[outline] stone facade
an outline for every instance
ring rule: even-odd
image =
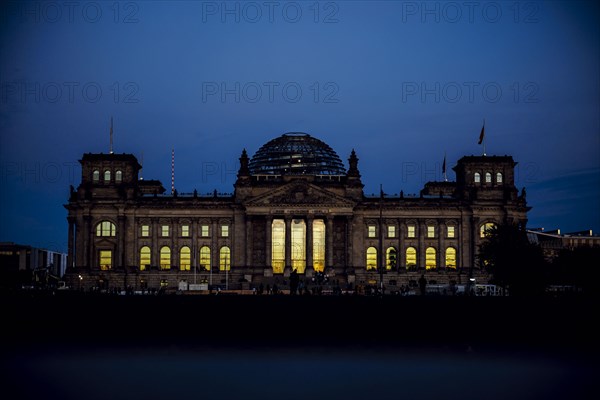
[[[417,196],[364,196],[356,153],[351,152],[348,171],[342,175],[266,174],[251,173],[249,158],[244,150],[233,195],[166,194],[161,182],[138,179],[140,165],[132,154],[84,154],[82,160],[82,182],[76,190],[72,188],[68,205],[69,243],[67,279],[71,287],[138,288],[178,287],[179,283],[209,282],[233,289],[246,289],[261,284],[284,283],[293,266],[302,265],[298,269],[308,282],[320,270],[319,249],[324,248],[323,273],[340,285],[369,285],[380,280],[380,267],[386,287],[412,284],[423,274],[431,281],[442,283],[465,283],[470,276],[485,281],[486,275],[478,268],[477,251],[485,225],[508,222],[526,225],[528,209],[524,193],[519,195],[514,183],[514,168],[516,164],[510,156],[465,156],[454,166],[457,182],[429,182]],[[283,269],[273,265],[278,244],[273,244],[275,220],[285,224],[285,239],[281,246]],[[324,224],[324,244],[313,240],[313,224]],[[292,232],[292,224],[299,224],[305,229]]]

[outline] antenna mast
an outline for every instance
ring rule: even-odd
[[[172,148],[172,154],[171,173],[171,194],[174,194],[175,188],[174,181],[175,183],[175,163],[174,148]]]
[[[109,153],[112,154],[113,154],[113,117],[111,116],[110,134],[110,146]]]

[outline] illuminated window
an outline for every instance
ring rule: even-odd
[[[181,236],[184,237],[189,237],[189,225],[182,225],[181,228]]]
[[[151,264],[151,251],[150,247],[146,246],[145,246],[140,249],[140,271],[143,271],[147,269]]]
[[[201,225],[201,236],[204,237],[209,237],[209,225]]]
[[[368,228],[368,237],[372,238],[376,237],[376,226],[374,225],[369,225]]]
[[[446,268],[449,268],[456,269],[456,249],[455,249],[451,247],[446,248],[445,263]]]
[[[224,237],[228,237],[229,235],[229,226],[227,225],[221,225],[221,236]]]
[[[320,272],[324,272],[325,260],[325,225],[324,221],[320,219],[313,220],[313,267],[315,271]]]
[[[107,183],[111,181],[111,172],[110,170],[106,170],[104,173],[104,179],[105,183]]]
[[[434,238],[435,236],[435,227],[433,226],[427,226],[427,237],[430,238]]]
[[[162,225],[161,228],[161,236],[164,237],[168,237],[169,235],[169,226],[167,225]]]
[[[171,267],[171,251],[169,247],[167,246],[163,246],[160,250],[160,268],[163,270],[169,270]]]
[[[388,237],[391,238],[395,238],[396,236],[396,227],[394,226],[388,226]]]
[[[180,250],[180,270],[184,271],[188,271],[190,270],[191,262],[191,252],[189,247],[185,246],[183,246]]]
[[[377,249],[374,247],[370,247],[367,249],[366,256],[366,269],[369,270],[377,269]]]
[[[496,226],[495,225],[494,223],[486,223],[480,226],[480,237],[483,238],[487,237],[492,229]]]
[[[426,270],[435,269],[436,267],[436,252],[435,248],[429,246],[426,250],[426,255],[425,253],[426,258],[425,263]]]
[[[283,273],[285,261],[285,224],[284,220],[280,219],[274,219],[272,223],[272,267],[274,273]]]
[[[150,235],[150,229],[149,225],[142,225],[141,228],[141,236],[144,237],[149,237]]]
[[[306,265],[306,224],[304,220],[300,219],[293,219],[291,227],[291,256],[292,270],[295,270],[299,273],[304,273]]]
[[[230,251],[229,247],[225,246],[223,246],[220,250],[219,268],[221,271],[230,270],[230,262],[231,264],[230,255]]]
[[[94,170],[93,173],[93,182],[99,182],[100,177],[100,173],[99,170]]]
[[[395,248],[393,247],[389,247],[386,251],[386,269],[389,270],[394,270],[396,269],[397,261],[397,252]]]
[[[202,246],[200,250],[200,265],[202,269],[206,270],[210,270],[211,268],[211,261],[210,248],[207,246]]]
[[[100,250],[99,253],[99,265],[101,270],[111,270],[112,268],[112,251],[110,250]]]
[[[453,226],[448,226],[447,229],[447,237],[450,238],[455,238],[455,227]]]
[[[503,178],[502,173],[498,172],[496,175],[496,183],[501,183],[503,182]]]
[[[474,181],[475,183],[479,183],[481,180],[480,175],[477,171],[474,175]]]
[[[122,182],[122,172],[121,170],[117,170],[115,173],[115,181],[119,183]]]
[[[492,177],[491,173],[487,172],[486,174],[485,172],[485,182],[487,183],[491,183],[492,181]]]
[[[416,234],[415,235],[415,230],[416,230],[414,225],[408,225],[407,228],[407,234],[408,238],[415,238]]]
[[[109,237],[114,237],[116,233],[116,229],[115,224],[109,221],[102,221],[97,225],[96,232],[96,236]]]
[[[416,248],[412,247],[408,247],[406,250],[406,267],[409,268],[416,267],[417,263],[417,253]]]

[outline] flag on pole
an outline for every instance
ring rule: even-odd
[[[478,144],[482,144],[485,134],[484,130],[485,126],[485,120],[484,120],[482,128],[480,134]]]

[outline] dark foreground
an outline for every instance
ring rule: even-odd
[[[17,394],[8,398],[119,399],[203,398],[210,399],[319,399],[324,398],[363,399],[378,395],[390,398],[528,399],[586,398],[594,388],[600,345],[597,326],[598,301],[587,299],[552,299],[409,297],[174,296],[85,296],[63,293],[53,296],[12,295],[3,297],[2,387]]]

